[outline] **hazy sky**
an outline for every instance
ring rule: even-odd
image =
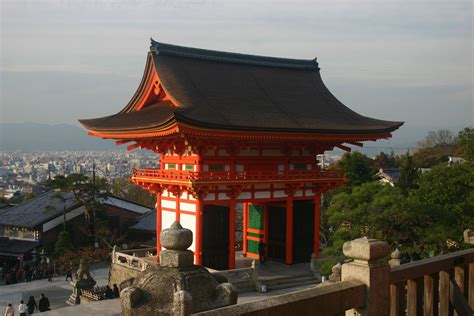
[[[345,104],[361,114],[383,119],[406,121],[403,133],[440,128],[456,129],[474,124],[473,85],[473,6],[471,0],[419,1],[412,0],[348,1],[178,1],[169,0],[125,1],[72,0],[52,1],[1,1],[1,53],[0,57],[1,103],[0,122],[19,122],[28,121],[55,124],[64,123],[77,124],[77,118],[90,118],[116,113],[127,103],[140,82],[151,37],[155,40],[189,46],[237,52],[296,58],[318,58],[323,79],[330,90]]]

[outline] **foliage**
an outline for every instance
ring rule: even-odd
[[[71,236],[68,231],[62,230],[59,234],[56,242],[54,248],[53,257],[57,258],[60,257],[66,253],[74,250],[74,247],[72,241]]]
[[[120,178],[122,179],[117,179],[113,182],[111,190],[114,195],[118,197],[151,207],[154,207],[156,202],[156,197],[149,193],[149,191],[143,189],[139,186],[135,185],[125,178]]]
[[[459,150],[459,146],[453,134],[448,130],[439,130],[437,131],[430,131],[426,137],[421,141],[418,142],[417,150],[414,152],[413,158],[417,166],[424,168],[430,168],[440,163],[448,161],[448,157],[456,155]]]
[[[453,143],[455,139],[453,134],[451,131],[444,129],[439,129],[441,130],[433,131],[429,131],[427,136],[422,140],[417,143],[417,147],[420,149],[432,147],[435,147],[439,145],[444,145]]]
[[[340,253],[343,243],[350,240],[366,236],[386,241],[391,244],[401,244],[404,240],[404,235],[403,226],[407,221],[409,214],[407,201],[399,189],[373,181],[353,188],[352,192],[342,192],[334,196],[331,204],[328,210],[328,222],[332,229],[331,242],[331,246],[324,251],[328,254],[336,254]]]
[[[86,247],[66,252],[61,256],[54,259],[56,266],[65,271],[71,264],[75,267],[78,267],[80,259],[85,259],[88,263],[101,262],[107,262],[111,251],[107,248]]]
[[[462,155],[465,159],[469,161],[474,162],[474,128],[470,127],[467,127],[458,133],[457,140],[457,142],[460,146],[460,151]]]
[[[338,167],[344,172],[345,177],[351,180],[350,186],[356,186],[369,181],[373,180],[376,170],[372,166],[372,160],[365,155],[359,152],[354,152],[352,153],[345,153],[344,155],[338,163]]]
[[[397,184],[403,194],[407,196],[410,190],[417,187],[416,182],[419,176],[419,172],[414,162],[412,157],[411,157],[408,152],[400,160],[400,178]]]
[[[410,198],[423,207],[431,211],[438,210],[446,215],[443,219],[448,221],[442,224],[444,240],[461,241],[464,229],[470,228],[474,227],[474,165],[471,163],[462,163],[449,166],[440,165],[435,167],[428,173],[422,175],[418,182],[419,188],[410,193]],[[443,252],[448,250],[446,246],[436,250]],[[433,236],[433,238],[440,238],[440,236]]]
[[[374,167],[379,169],[390,168],[394,168],[398,167],[397,160],[395,156],[393,150],[390,155],[383,153],[385,152],[380,152],[379,155],[375,156],[374,160],[373,161],[373,165]]]
[[[329,275],[332,274],[332,267],[337,264],[337,260],[334,258],[329,258],[328,260],[323,263],[319,269],[319,272],[321,276],[325,275]]]
[[[59,190],[63,192],[72,192],[76,201],[82,204],[85,209],[85,216],[91,226],[91,231],[93,229],[96,212],[102,208],[102,205],[99,200],[106,197],[108,188],[108,182],[104,179],[97,179],[96,181],[92,181],[89,177],[81,174],[72,174],[67,177],[61,176],[57,176],[53,179],[48,180],[46,184],[49,188]],[[62,198],[59,194],[54,196],[57,198]]]

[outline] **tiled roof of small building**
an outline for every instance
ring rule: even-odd
[[[49,191],[22,203],[9,208],[0,210],[0,225],[20,226],[23,227],[33,228],[46,222],[62,214],[64,208],[68,211],[79,206],[79,204],[75,199],[73,193],[65,192]],[[58,196],[61,198],[54,198]]]
[[[152,232],[156,232],[156,210],[146,214],[139,219],[138,222],[131,226],[130,225],[130,229],[142,231]]]

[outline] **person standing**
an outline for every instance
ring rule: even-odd
[[[260,263],[263,264],[265,263],[265,244],[262,239],[258,244],[258,248]]]
[[[14,316],[14,307],[13,309],[11,302],[6,308],[4,314],[4,316]]]
[[[70,278],[72,282],[73,278],[72,277],[72,267],[70,263],[67,268],[66,275],[66,283],[68,280],[68,278]]]
[[[48,298],[42,293],[39,301],[38,308],[40,312],[49,311],[50,309],[50,303]]]
[[[28,310],[28,314],[33,314],[34,310],[39,308],[34,298],[34,296],[30,296],[28,301],[27,304]]]
[[[21,300],[19,305],[18,307],[18,311],[20,316],[27,316],[27,309],[28,309],[26,304],[25,304],[23,300]]]

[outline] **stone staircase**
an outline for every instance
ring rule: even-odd
[[[266,291],[272,291],[287,288],[318,284],[320,282],[319,278],[312,274],[299,274],[301,275],[296,275],[267,279],[259,279],[258,284],[266,286]]]

